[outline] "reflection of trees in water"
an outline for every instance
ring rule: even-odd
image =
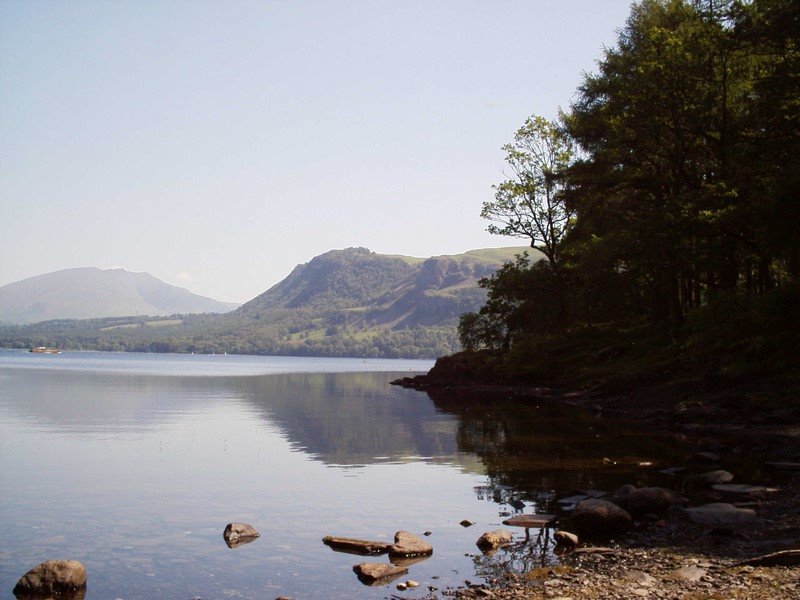
[[[328,464],[359,466],[381,461],[414,461],[422,457],[441,462],[463,462],[456,451],[455,434],[455,419],[436,410],[428,398],[417,392],[388,385],[393,375],[385,373],[358,372],[337,374],[283,374],[239,379],[239,392],[264,420],[276,425],[293,446]]]
[[[486,467],[488,485],[475,490],[479,497],[507,505],[520,497],[534,504],[537,512],[546,512],[554,493],[561,494],[580,489],[597,489],[612,490],[626,483],[640,484],[649,483],[659,475],[652,470],[638,466],[640,462],[667,463],[676,452],[675,444],[649,435],[634,424],[610,421],[555,401],[464,390],[433,390],[427,391],[437,409],[456,416],[458,420],[456,437],[459,451],[478,455]]]

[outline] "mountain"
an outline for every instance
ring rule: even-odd
[[[105,270],[93,267],[85,267],[62,270],[30,278],[0,287],[0,320],[9,323],[31,323],[55,319],[81,319],[140,315],[159,316],[181,313],[225,313],[237,308],[238,304],[221,302],[195,294],[183,288],[170,285],[146,273],[133,273],[120,268]]]
[[[525,251],[536,253],[525,247],[471,250],[463,254],[422,258],[374,253],[363,247],[329,251],[295,267],[286,278],[235,310],[225,314],[184,315],[173,319],[134,317],[45,322],[24,326],[0,326],[0,346],[14,347],[47,346],[104,350],[286,355],[432,358],[458,351],[457,326],[460,314],[478,309],[485,301],[485,292],[477,282]],[[165,312],[188,312],[184,309]]]
[[[252,346],[242,346],[241,341],[257,339],[273,353],[316,355],[394,356],[432,356],[457,350],[456,327],[461,313],[477,310],[485,301],[485,291],[477,286],[478,281],[529,248],[511,247],[470,251],[463,254],[431,257],[427,259],[398,255],[381,255],[364,248],[352,248],[330,251],[296,267],[285,279],[236,310],[220,318],[214,326],[223,340],[228,333],[234,351],[259,351]]]

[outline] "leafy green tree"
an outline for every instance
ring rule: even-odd
[[[515,133],[513,142],[504,146],[508,168],[507,179],[494,187],[494,200],[484,202],[480,216],[492,222],[487,229],[490,233],[524,238],[528,239],[531,247],[542,252],[555,278],[556,285],[554,291],[559,299],[559,317],[566,322],[566,303],[561,252],[563,241],[572,226],[574,211],[565,201],[566,173],[573,156],[573,144],[571,139],[559,125],[540,116],[531,116]]]
[[[513,142],[503,147],[510,172],[507,179],[494,187],[495,195],[494,200],[483,204],[481,216],[492,222],[487,229],[490,233],[524,238],[528,239],[531,247],[543,253],[554,272],[558,270],[560,257],[560,244],[570,227],[573,211],[565,204],[562,192],[565,184],[564,175],[573,155],[572,141],[557,124],[539,116],[531,116],[515,133]]]

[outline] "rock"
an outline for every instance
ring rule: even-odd
[[[718,453],[714,452],[697,452],[694,456],[699,459],[704,460],[710,462],[719,462],[721,457]]]
[[[685,513],[692,522],[702,525],[715,528],[727,529],[743,525],[751,522],[756,519],[756,513],[753,509],[738,508],[730,504],[724,503],[712,503],[696,507],[683,509]]]
[[[407,585],[405,583],[401,582],[396,585],[396,589],[400,591],[404,591],[407,589]]]
[[[676,570],[669,574],[672,578],[692,582],[696,582],[706,575],[706,571],[696,566],[687,566]]]
[[[476,543],[477,546],[482,550],[492,550],[511,543],[512,541],[512,535],[508,530],[502,529],[498,529],[490,532],[486,532],[480,536]]]
[[[353,570],[357,575],[359,580],[364,584],[369,585],[386,583],[390,580],[404,574],[408,573],[408,569],[385,563],[361,563],[354,566]]]
[[[627,500],[631,493],[637,489],[636,487],[630,484],[625,484],[616,490],[612,496],[609,500],[614,503],[623,508],[627,508]]]
[[[702,486],[709,486],[728,483],[733,480],[734,476],[730,472],[723,470],[717,470],[692,476],[691,481]]]
[[[682,474],[686,472],[686,467],[669,467],[671,468],[666,468],[659,471],[661,473],[667,475],[674,476]]]
[[[567,547],[574,547],[579,544],[579,540],[578,536],[572,533],[560,530],[555,532],[554,537],[556,544],[560,546]]]
[[[460,525],[465,528],[473,526],[475,523],[467,519],[465,519],[460,522]]]
[[[557,503],[559,510],[563,511],[568,513],[574,511],[577,506],[577,504],[584,500],[590,499],[590,497],[586,495],[582,494],[578,494],[567,497],[558,500]]]
[[[639,585],[645,587],[651,587],[656,583],[656,579],[647,573],[643,571],[638,571],[634,570],[627,573],[624,577],[625,580]]]
[[[623,534],[631,528],[632,520],[629,513],[612,502],[596,499],[591,499],[580,502],[571,517],[578,534],[582,538],[605,540]]]
[[[628,512],[633,515],[643,515],[647,513],[664,513],[676,504],[683,505],[688,504],[688,500],[677,495],[670,490],[664,488],[654,487],[637,488],[630,492],[626,499],[626,507]]]
[[[87,573],[83,564],[74,560],[51,560],[40,564],[29,571],[19,579],[13,590],[14,595],[48,596],[54,594],[69,594],[85,589],[87,582]]]
[[[524,515],[517,515],[509,518],[503,521],[503,525],[528,528],[542,528],[553,527],[556,523],[557,517],[553,515],[541,514],[528,514]]]
[[[352,538],[329,536],[323,537],[323,543],[335,550],[366,555],[373,554],[380,554],[388,552],[392,545],[385,542],[371,541]]]
[[[260,536],[252,525],[243,523],[229,523],[226,527],[223,534],[225,541],[229,548],[233,548],[253,541]]]
[[[508,503],[511,507],[517,510],[524,510],[525,506],[524,502],[518,499],[512,499],[508,501]]]
[[[406,580],[405,585],[409,588],[415,588],[420,586],[419,582],[412,580]]]
[[[758,495],[764,493],[779,491],[775,488],[769,488],[762,486],[755,486],[743,484],[720,484],[711,486],[713,490],[734,496],[745,496]]]
[[[394,556],[409,557],[433,554],[433,550],[430,544],[409,532],[403,531],[398,531],[395,535],[394,539],[395,543],[390,547],[389,552]]]

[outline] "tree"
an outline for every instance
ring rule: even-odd
[[[491,222],[487,230],[493,234],[527,238],[532,248],[541,251],[556,280],[555,292],[559,299],[560,317],[566,321],[566,302],[562,270],[561,246],[571,227],[574,213],[565,201],[566,180],[565,175],[573,157],[573,144],[570,138],[559,125],[540,116],[530,116],[515,134],[513,143],[505,145],[506,161],[510,170],[506,180],[494,187],[494,200],[485,202],[480,215]]]
[[[765,266],[770,261],[759,232],[761,189],[754,185],[752,162],[742,150],[753,136],[748,133],[747,116],[752,103],[754,70],[759,58],[743,42],[735,27],[735,15],[740,3],[726,1],[644,0],[635,5],[615,47],[607,50],[597,73],[585,78],[567,121],[568,129],[584,153],[571,172],[582,236],[609,240],[605,247],[618,249],[617,262],[643,291],[652,318],[674,329],[682,323],[686,311],[707,301],[711,294],[736,291],[750,262]]]
[[[572,141],[557,124],[539,116],[531,116],[514,135],[514,142],[503,147],[510,172],[506,180],[493,187],[495,194],[494,201],[483,203],[481,217],[493,222],[487,229],[492,234],[529,238],[531,247],[543,253],[554,272],[558,269],[560,256],[559,251],[561,242],[569,229],[573,213],[565,204],[562,193],[565,182],[564,175],[572,157]]]

